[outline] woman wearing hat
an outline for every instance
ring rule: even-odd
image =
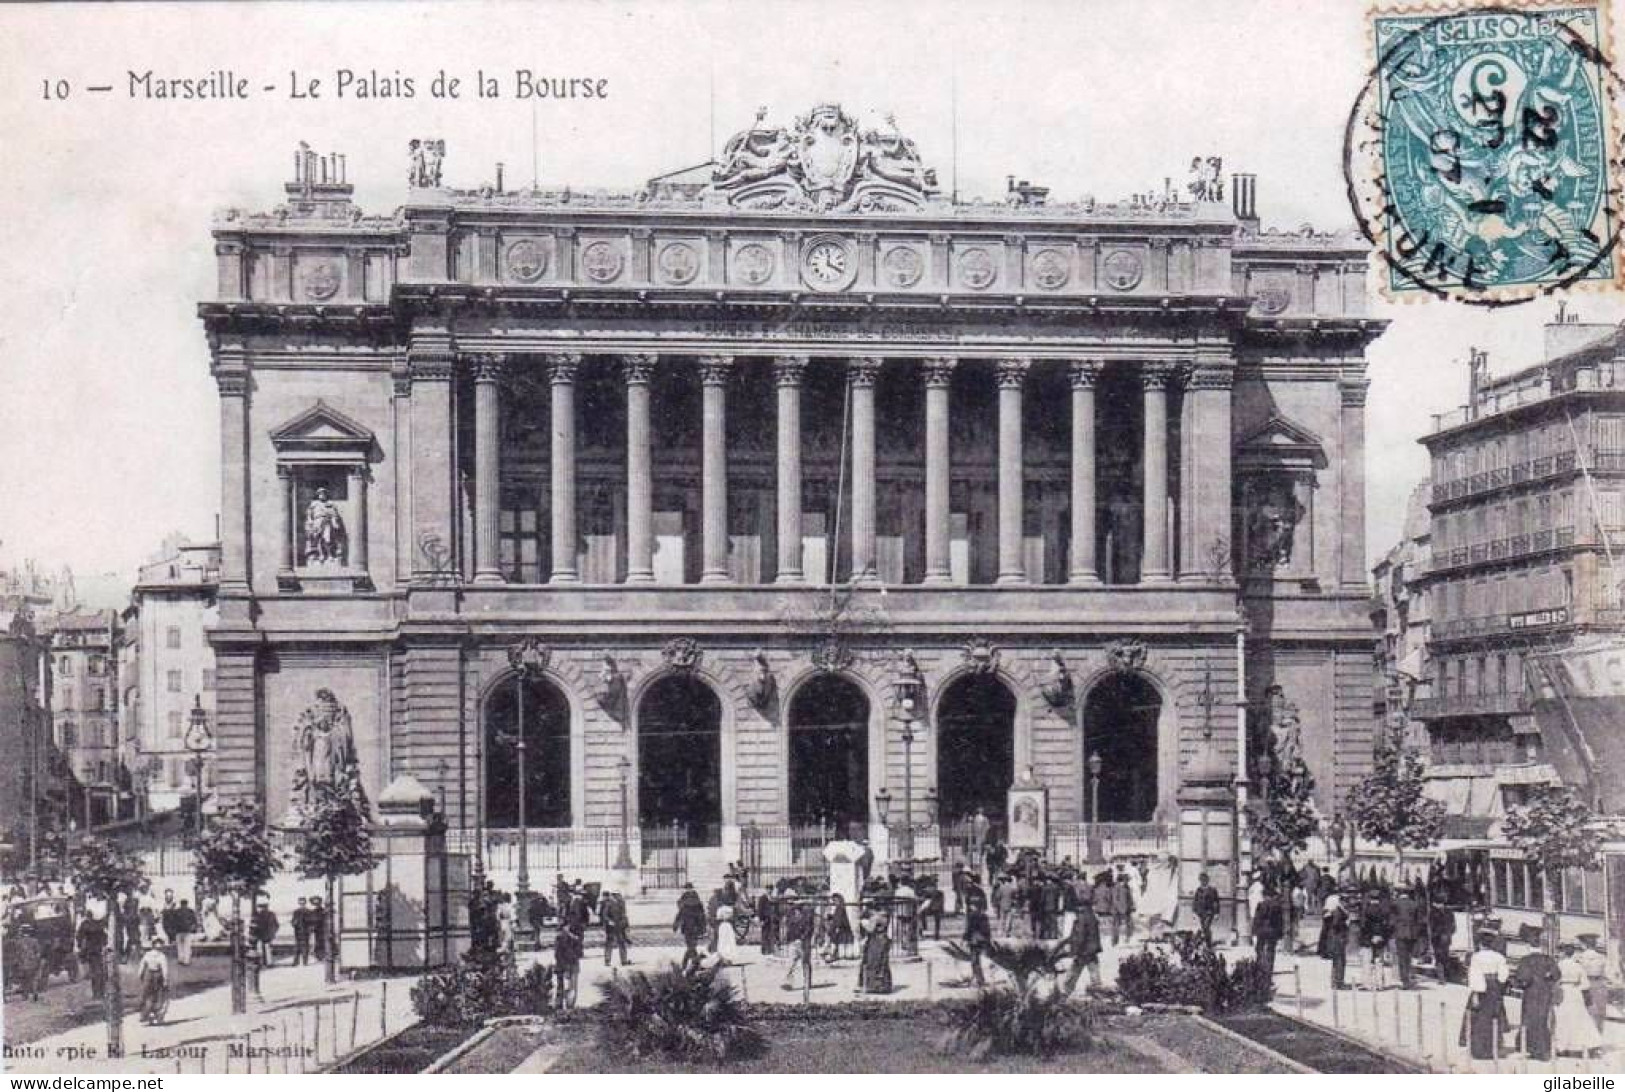
[[[1555,1014],[1554,1045],[1558,1053],[1575,1052],[1586,1058],[1603,1046],[1602,1037],[1588,1009],[1586,995],[1588,976],[1578,956],[1579,948],[1575,942],[1563,942],[1559,947],[1560,958],[1558,965],[1561,981]]]
[[[889,963],[890,938],[889,934],[890,920],[887,914],[879,909],[862,919],[860,928],[864,935],[860,972],[859,989],[867,993],[889,994],[892,989],[892,978]]]
[[[1507,960],[1494,946],[1498,934],[1491,930],[1482,930],[1476,938],[1476,949],[1468,964],[1468,983],[1470,992],[1464,1019],[1468,1025],[1470,1052],[1474,1059],[1489,1060],[1499,1055],[1500,1032],[1507,1026],[1502,992],[1511,972]]]

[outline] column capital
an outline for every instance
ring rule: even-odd
[[[786,354],[773,357],[773,365],[777,385],[781,387],[797,387],[802,383],[805,370],[809,365],[810,357],[805,354]]]
[[[507,364],[507,355],[498,353],[487,353],[485,354],[476,354],[469,358],[471,370],[477,383],[493,383],[499,380]]]
[[[550,382],[554,384],[571,384],[575,381],[577,372],[582,360],[582,354],[575,352],[557,352],[545,354],[545,359],[549,369]]]
[[[399,367],[390,371],[394,398],[407,398],[411,396],[412,380],[412,374],[410,369],[405,367]]]
[[[1187,390],[1228,390],[1233,386],[1234,374],[1232,368],[1218,362],[1197,362],[1186,374],[1184,384]]]
[[[658,363],[658,355],[653,353],[629,353],[620,355],[621,368],[624,382],[629,385],[638,384],[647,384],[651,382],[654,371]]]
[[[875,356],[858,356],[848,358],[846,367],[847,381],[855,388],[873,388],[884,360]]]
[[[1140,378],[1144,390],[1166,390],[1177,373],[1177,365],[1166,361],[1146,361],[1140,365]]]
[[[246,397],[249,391],[250,381],[247,372],[216,372],[214,376],[220,397],[232,397],[239,398]]]
[[[456,367],[456,358],[452,353],[426,350],[409,351],[408,363],[410,380],[415,381],[449,381],[454,378]]]
[[[1032,362],[1031,357],[1013,356],[1000,358],[996,364],[998,386],[1003,389],[1021,389]]]
[[[294,476],[294,467],[286,463],[277,463],[275,470],[277,478],[287,480],[291,480]]]
[[[952,375],[959,362],[955,357],[938,356],[925,358],[922,363],[926,388],[947,388],[951,382]]]
[[[734,356],[723,354],[721,355],[702,355],[698,359],[703,386],[725,386],[734,364]]]
[[[1093,389],[1103,368],[1103,361],[1096,359],[1072,360],[1069,365],[1069,376],[1072,389],[1077,390],[1086,390]]]
[[[1339,381],[1339,390],[1341,405],[1348,407],[1360,407],[1366,404],[1369,381],[1363,378],[1355,379],[1345,379]]]

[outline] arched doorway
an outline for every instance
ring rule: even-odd
[[[1006,685],[991,674],[968,675],[952,683],[940,701],[937,714],[937,755],[939,811],[943,824],[953,823],[982,811],[994,824],[1001,821],[1006,808],[1007,792],[1014,780],[1014,743],[1016,698]]]
[[[1158,726],[1163,702],[1155,687],[1140,675],[1118,672],[1105,677],[1091,689],[1084,706],[1084,756],[1099,755],[1100,761],[1098,817],[1101,822],[1144,822],[1153,820],[1158,804]]]
[[[528,827],[571,827],[571,713],[568,700],[559,688],[546,679],[535,679],[523,684],[511,679],[498,684],[486,701],[484,723],[485,740],[484,803],[486,825],[494,830],[519,827],[519,789],[520,689],[523,685],[523,736],[525,743],[525,819]]]
[[[790,703],[788,718],[789,821],[797,826],[825,822],[844,830],[849,824],[866,824],[868,816],[868,740],[869,700],[858,685],[837,675],[823,675],[812,680],[798,690]]]
[[[638,716],[639,766],[638,777],[639,824],[644,828],[684,827],[690,845],[719,845],[722,816],[721,767],[721,703],[714,691],[699,679],[686,675],[671,675],[657,680],[640,700]]]

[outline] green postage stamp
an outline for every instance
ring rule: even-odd
[[[1622,86],[1610,60],[1609,26],[1604,11],[1594,4],[1537,4],[1374,13],[1370,18],[1375,65],[1350,117],[1345,139],[1345,173],[1354,213],[1379,254],[1383,288],[1391,299],[1438,297],[1491,306],[1523,301],[1566,288],[1620,284],[1620,159],[1616,126]]]

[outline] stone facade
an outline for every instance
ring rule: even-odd
[[[618,823],[624,758],[636,817],[653,688],[669,677],[698,678],[717,700],[715,786],[724,845],[740,825],[792,822],[797,694],[821,675],[850,679],[869,713],[844,726],[865,812],[879,789],[901,793],[905,749],[894,689],[908,648],[926,682],[911,776],[917,816],[938,800],[943,716],[1049,786],[1056,822],[1088,817],[1087,752],[1107,747],[1119,719],[1148,718],[1142,759],[1107,774],[1121,818],[1173,820],[1181,767],[1209,724],[1235,760],[1236,628],[1246,614],[1249,693],[1279,683],[1303,713],[1305,749],[1327,803],[1368,768],[1372,732],[1364,532],[1364,350],[1383,325],[1365,316],[1363,250],[1348,237],[1262,231],[1249,206],[951,203],[936,193],[902,137],[863,135],[878,150],[857,169],[832,156],[824,176],[774,158],[778,138],[756,129],[737,137],[709,177],[668,176],[631,195],[415,188],[393,217],[362,216],[345,184],[302,165],[285,205],[268,215],[227,214],[214,228],[220,290],[201,307],[221,396],[223,501],[217,705],[220,791],[285,806],[292,722],[321,687],[347,706],[369,788],[409,773],[440,796],[455,828],[479,826],[495,735],[488,711],[517,692],[508,650],[524,637],[545,645],[546,700],[568,709],[568,815],[576,828]],[[961,711],[962,679],[995,677],[1015,708]],[[1059,657],[1071,695],[1055,692]]]

